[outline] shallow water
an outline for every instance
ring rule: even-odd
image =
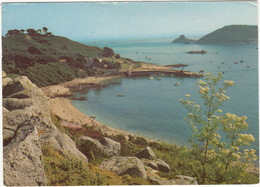
[[[188,140],[191,134],[190,128],[184,119],[187,115],[187,111],[179,102],[180,99],[185,97],[184,94],[192,94],[191,100],[201,104],[201,100],[198,96],[198,89],[195,83],[199,80],[193,78],[161,77],[160,81],[155,79],[151,80],[149,78],[121,79],[110,80],[110,84],[104,88],[91,90],[86,94],[78,94],[78,96],[86,96],[88,101],[71,101],[82,112],[92,116],[96,116],[98,121],[112,127],[122,129],[154,139],[158,139],[182,145],[188,145]],[[86,43],[89,45],[95,45],[101,47],[107,46],[113,48],[115,52],[122,56],[138,60],[162,65],[178,63],[188,64],[185,70],[197,71],[202,70],[215,73],[220,72],[224,72],[225,80],[232,80],[237,84],[226,93],[231,99],[227,101],[220,108],[225,112],[235,113],[239,116],[246,115],[248,119],[249,128],[247,132],[252,133],[257,140],[251,146],[258,150],[259,145],[258,140],[259,135],[258,118],[258,52],[256,44],[220,45],[174,44],[170,43],[171,39],[142,40],[128,41],[104,42]],[[186,52],[193,50],[205,50],[209,53],[203,55],[199,54],[187,54]],[[173,86],[177,82],[181,83],[180,87]],[[118,93],[124,95],[124,97],[117,97]]]

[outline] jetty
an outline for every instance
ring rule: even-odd
[[[168,76],[185,77],[189,77],[194,78],[205,77],[203,76],[205,75],[200,72],[195,72],[179,70],[169,70],[160,69],[156,70],[131,70],[124,72],[120,72],[127,77],[140,77],[156,75],[162,76],[163,75]]]

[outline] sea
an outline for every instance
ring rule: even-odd
[[[161,80],[157,80],[155,75],[154,80],[148,77],[130,78],[120,78],[109,80],[103,88],[98,88],[90,90],[86,93],[76,93],[80,97],[87,97],[86,101],[73,100],[72,104],[82,112],[91,116],[96,116],[96,120],[108,126],[123,130],[155,140],[159,140],[176,144],[180,146],[184,145],[189,147],[188,141],[191,137],[191,126],[185,121],[188,111],[180,104],[179,100],[185,98],[185,94],[191,94],[190,100],[202,105],[203,101],[199,96],[197,82],[200,78],[184,78],[178,77],[160,76]],[[87,45],[112,48],[114,52],[119,54],[123,57],[130,58],[136,61],[141,61],[159,65],[184,64],[189,65],[184,70],[197,72],[202,71],[215,74],[223,72],[224,80],[234,80],[235,86],[230,88],[226,94],[231,98],[219,107],[224,113],[231,113],[241,116],[248,116],[247,122],[250,126],[244,133],[250,133],[255,137],[256,141],[251,144],[250,148],[255,148],[259,154],[259,122],[258,99],[258,44],[233,44],[217,45],[195,44],[183,44],[171,43],[174,38],[162,38],[164,39],[152,38],[154,39],[110,40],[85,42]],[[201,51],[202,49],[208,52],[205,54],[188,54],[187,51]],[[181,84],[175,87],[175,83]],[[118,97],[119,94],[124,97]]]

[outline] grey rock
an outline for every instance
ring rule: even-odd
[[[5,78],[7,75],[3,70],[2,73],[2,78]]]
[[[141,160],[145,166],[147,166],[153,169],[154,170],[155,170],[163,172],[167,172],[166,173],[170,171],[171,170],[169,165],[167,163],[160,159],[152,160],[145,159],[141,159]]]
[[[112,157],[111,159],[103,161],[100,166],[101,169],[108,170],[114,172],[119,175],[125,175],[127,174],[133,177],[147,178],[147,174],[143,164],[138,158],[128,156],[130,157]]]
[[[8,186],[36,186],[45,185],[47,181],[44,173],[44,169],[41,158],[42,158],[42,152],[40,146],[38,135],[37,128],[31,124],[24,124],[18,128],[16,132],[14,137],[11,142],[8,146],[4,147],[3,156],[3,162],[4,184]]]
[[[4,87],[9,84],[11,84],[11,83],[13,80],[9,77],[4,77],[2,80],[2,87]]]
[[[120,154],[121,150],[121,145],[120,143],[108,138],[105,137],[103,138],[99,141],[102,145],[102,151],[105,155],[110,156],[118,156]]]
[[[114,156],[118,156],[120,154],[121,150],[121,145],[120,143],[113,140],[105,137],[98,141],[98,140],[91,138],[87,136],[82,136],[81,138],[80,136],[81,146],[85,148],[83,149],[87,152],[93,151],[91,152],[95,155],[101,155],[101,154],[108,157]]]
[[[144,164],[155,170],[156,170],[160,171],[159,170],[157,163],[154,161],[152,161],[148,160],[150,161],[146,164]]]
[[[182,175],[179,175],[175,176],[174,180],[176,181],[177,185],[198,185],[198,184],[195,178],[187,176]]]
[[[160,185],[177,185],[176,181],[173,179],[169,180],[161,177],[158,175],[158,171],[154,170],[149,167],[146,167],[147,175],[147,179],[151,182],[153,183],[151,184]]]
[[[31,90],[39,88],[34,84],[32,83],[31,82],[27,77],[23,76],[18,76],[20,77],[17,77],[11,82],[4,87],[3,88],[3,95],[4,97],[9,96],[13,94],[24,90],[29,89]]]
[[[156,163],[158,167],[159,171],[165,172],[169,172],[171,170],[169,165],[167,163],[160,159],[158,159],[157,158]]]
[[[147,178],[152,184],[161,185],[198,185],[198,184],[195,178],[187,176],[179,175],[175,176],[174,179],[169,179],[163,178],[158,175],[158,171],[154,170],[149,167],[146,167],[147,174]]]
[[[148,147],[139,152],[134,155],[138,158],[143,158],[152,160],[156,159],[156,155],[155,154],[151,149],[152,148]]]
[[[83,161],[84,162],[88,162],[88,158],[81,152],[78,150],[74,142],[67,134],[63,133],[62,133],[55,128],[51,128],[51,129],[47,131],[40,135],[40,141],[42,145],[51,145],[53,149],[63,154],[64,156],[69,157],[75,157]]]
[[[3,164],[4,162],[4,181],[7,186],[37,186],[46,184],[46,179],[43,168],[41,159],[42,155],[41,147],[47,144],[52,146],[56,150],[66,157],[75,157],[85,162],[88,161],[86,156],[77,149],[75,143],[65,134],[60,132],[51,121],[49,101],[41,89],[36,86],[26,77],[17,77],[16,79],[3,87],[3,133],[4,155]]]

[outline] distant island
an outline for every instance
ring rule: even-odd
[[[208,52],[204,50],[200,50],[202,51],[189,51],[186,53],[191,54],[206,54]]]
[[[219,44],[240,43],[257,43],[258,41],[258,28],[257,26],[245,25],[230,25],[216,30],[204,36],[198,40],[197,41],[189,39],[188,39],[183,35],[182,35],[178,38],[172,41],[172,43],[181,43],[188,44],[192,43],[203,44]]]
[[[179,38],[176,39],[171,42],[174,43],[182,43],[187,44],[196,43],[196,40],[186,38],[184,35],[180,35]]]

